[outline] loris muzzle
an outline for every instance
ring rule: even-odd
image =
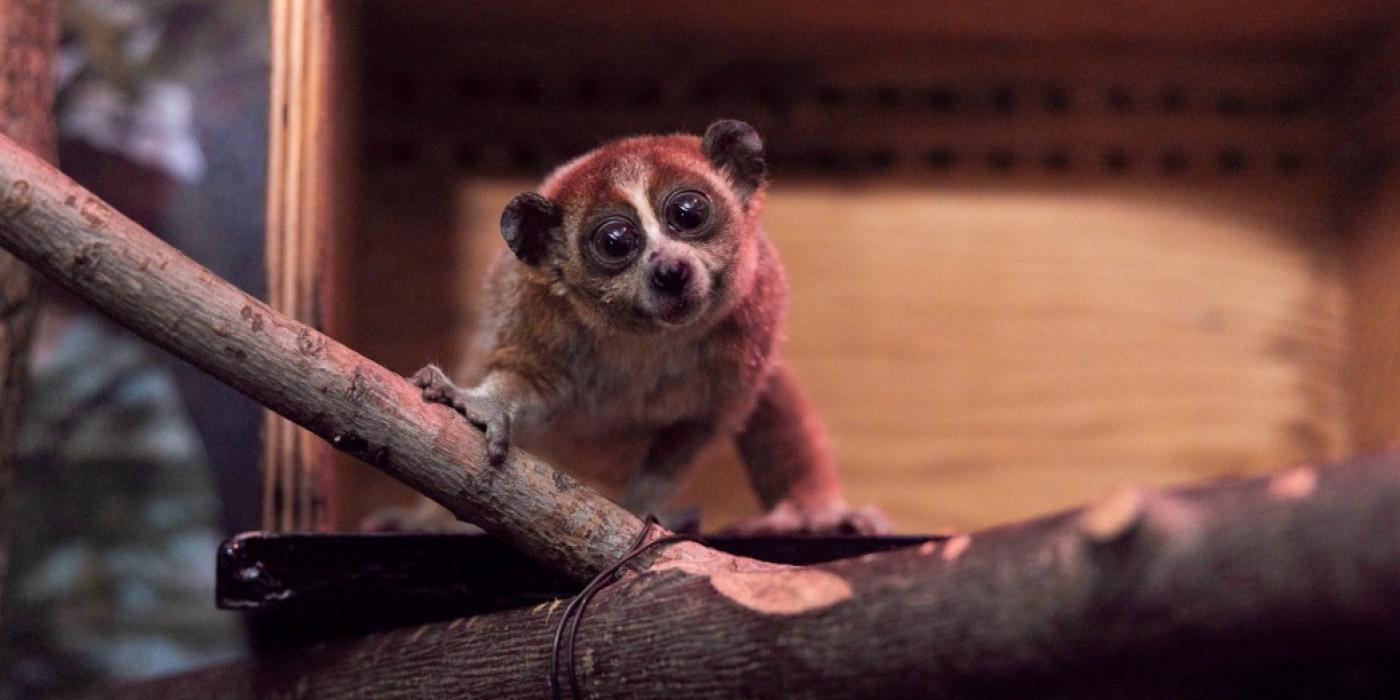
[[[639,513],[657,508],[701,451],[716,440],[735,440],[766,514],[740,525],[746,531],[888,531],[888,523],[875,509],[851,509],[844,503],[821,421],[780,359],[779,344],[786,305],[786,280],[775,251],[759,224],[766,170],[762,140],[751,125],[720,120],[703,135],[638,136],[608,143],[557,168],[536,191],[517,195],[504,209],[500,229],[507,246],[488,276],[485,311],[467,362],[474,385],[460,389],[432,364],[413,376],[426,399],[451,405],[486,432],[488,458],[495,464],[504,464],[514,443],[536,451],[558,466],[613,487],[621,504]]]

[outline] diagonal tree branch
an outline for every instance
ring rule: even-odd
[[[481,434],[446,406],[424,403],[418,390],[393,373],[309,327],[285,317],[190,260],[9,139],[0,139],[0,245],[132,330],[297,423],[432,498],[458,515],[509,541],[529,555],[578,579],[593,575],[624,554],[643,526],[640,520],[592,490],[518,449],[505,466],[493,467],[486,461]],[[709,551],[693,546],[685,550],[700,557]]]

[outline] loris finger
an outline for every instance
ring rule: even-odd
[[[424,367],[414,374],[409,380],[413,384],[422,388],[422,395],[425,400],[450,404],[454,402],[459,390],[437,366],[431,364]]]

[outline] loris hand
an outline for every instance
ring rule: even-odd
[[[457,386],[436,366],[429,364],[410,377],[409,381],[423,390],[422,395],[425,400],[449,405],[460,413],[471,423],[485,432],[488,459],[492,465],[498,466],[504,463],[510,447],[512,418],[508,409],[500,399],[478,389],[465,390]]]
[[[778,503],[766,514],[744,520],[730,527],[727,532],[749,535],[784,534],[835,535],[879,535],[892,534],[895,528],[882,511],[872,506],[852,508],[843,503],[814,506],[799,505],[787,500]]]

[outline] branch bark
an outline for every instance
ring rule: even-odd
[[[1400,456],[1390,455],[1325,469],[1300,467],[1267,477],[1235,478],[1168,492],[1124,490],[1084,509],[899,550],[815,566],[776,569],[695,571],[674,562],[656,564],[602,591],[582,621],[575,658],[586,697],[911,697],[1176,696],[1209,688],[1213,695],[1298,694],[1303,681],[1344,688],[1368,668],[1395,677],[1393,659],[1400,641]],[[133,697],[197,697],[216,688],[222,697],[290,697],[309,690],[315,697],[537,697],[547,694],[551,639],[564,607],[558,603],[411,628],[259,658],[129,689]]]
[[[0,11],[0,131],[42,157],[52,160],[56,149],[52,112],[54,93],[54,57],[57,48],[58,20],[56,0],[1,0]],[[37,309],[37,295],[28,269],[12,256],[0,252],[0,593],[4,589],[8,568],[12,490],[15,479],[15,453],[28,366],[27,361]]]
[[[15,143],[0,138],[0,245],[127,327],[275,411],[441,503],[459,517],[479,525],[542,562],[579,579],[590,577],[622,556],[643,528],[640,520],[592,490],[521,450],[514,451],[506,464],[495,468],[486,461],[482,435],[447,407],[423,402],[419,391],[402,378],[309,327],[281,315],[190,260]],[[709,550],[692,547],[687,553],[703,558]]]

